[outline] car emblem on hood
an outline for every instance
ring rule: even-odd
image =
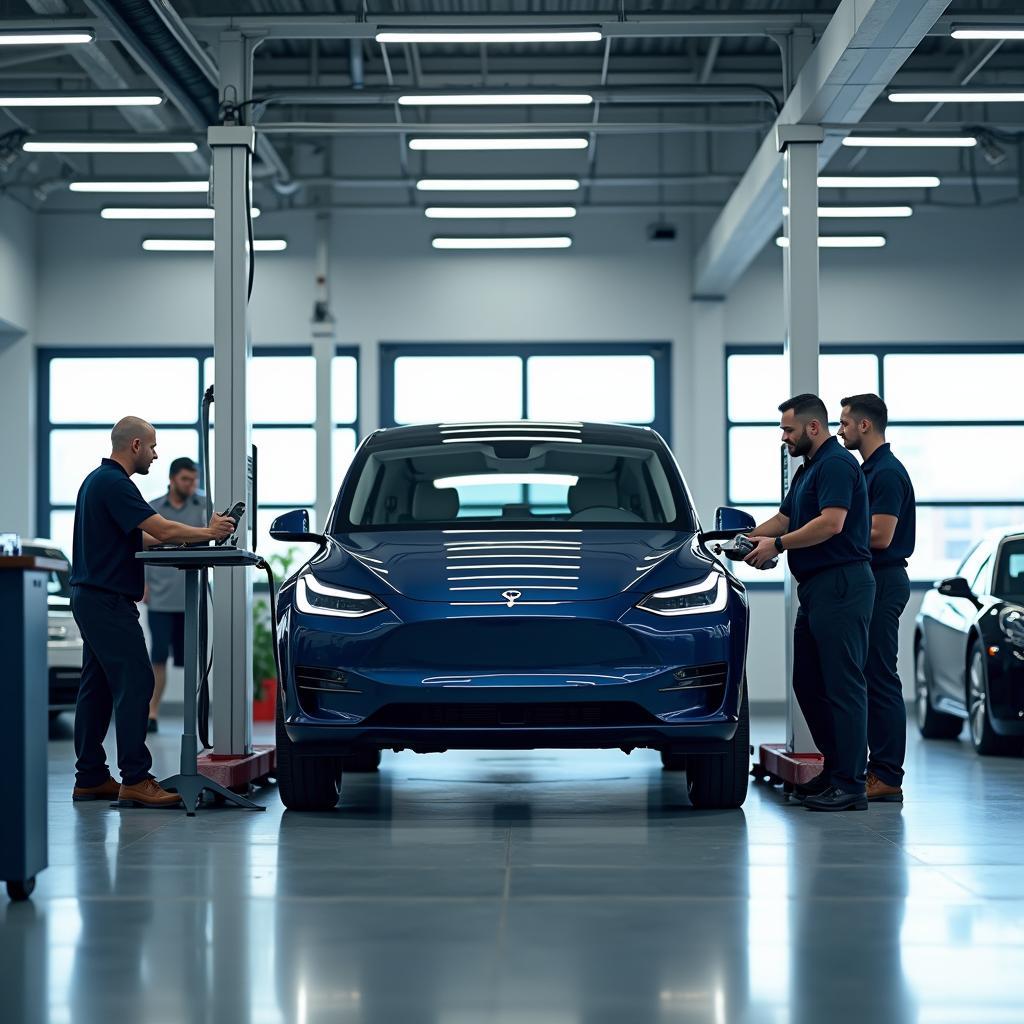
[[[513,607],[515,603],[522,595],[521,591],[517,590],[506,590],[501,593],[501,595],[506,601],[509,608]]]

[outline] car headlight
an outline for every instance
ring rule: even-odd
[[[1016,607],[1003,608],[999,615],[999,622],[1002,632],[1011,643],[1024,647],[1024,609]]]
[[[677,588],[656,592],[648,595],[636,606],[651,613],[668,616],[722,612],[728,605],[728,584],[725,576],[717,572],[712,572],[702,581]]]
[[[299,610],[305,613],[347,618],[363,617],[385,610],[386,606],[371,594],[332,587],[323,583],[310,574],[305,574],[296,581],[296,604]]]

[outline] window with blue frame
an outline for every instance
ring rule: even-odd
[[[167,468],[175,457],[186,456],[198,461],[201,432],[200,411],[203,392],[213,381],[214,359],[206,347],[154,350],[41,349],[39,356],[39,436],[40,468],[37,497],[38,533],[53,538],[70,554],[75,499],[81,481],[109,451],[109,427],[123,415],[138,415],[151,421],[157,429],[159,459],[148,476],[133,478],[148,501],[167,490]],[[254,353],[249,384],[252,436],[259,455],[258,547],[264,553],[277,547],[267,534],[271,520],[283,510],[298,507],[312,509],[316,499],[315,364],[309,347],[260,347]],[[351,459],[358,435],[356,350],[339,347],[332,361],[333,473],[339,482]],[[216,423],[216,402],[211,409],[212,431]]]
[[[1024,403],[1020,396],[1020,383],[1024,378],[1024,346],[828,346],[819,357],[820,393],[837,427],[841,397],[864,392],[879,393],[890,408],[887,438],[913,478],[918,505],[917,549],[908,569],[913,580],[930,581],[952,574],[965,553],[987,529],[1011,526],[1024,519],[1024,460],[1017,455],[1024,447]],[[777,405],[785,396],[786,369],[781,347],[736,347],[727,349],[727,445],[729,502],[747,509],[760,522],[774,514],[781,497],[781,460]],[[781,582],[782,569],[762,573],[742,566],[743,577],[758,582]]]

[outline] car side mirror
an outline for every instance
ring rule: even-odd
[[[306,509],[296,509],[284,513],[273,520],[270,530],[270,536],[275,540],[289,542],[323,543],[325,538],[320,534],[311,532],[309,513]]]
[[[756,527],[756,522],[752,516],[741,510],[730,507],[719,507],[715,514],[715,530],[701,534],[700,541],[719,540],[729,540],[741,534],[748,533]]]
[[[971,589],[966,579],[962,577],[952,577],[940,581],[937,587],[938,592],[944,596],[966,600],[981,608],[981,604]]]

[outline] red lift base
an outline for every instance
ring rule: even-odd
[[[823,757],[820,753],[807,754],[791,753],[787,751],[785,744],[762,744],[759,748],[759,760],[753,767],[752,774],[756,779],[768,781],[772,784],[784,783],[789,785],[804,784],[808,783],[820,773],[823,767]]]
[[[252,753],[248,755],[220,755],[205,753],[198,757],[197,768],[199,773],[229,789],[243,789],[248,785],[274,774],[276,769],[276,749],[273,745],[254,746]]]

